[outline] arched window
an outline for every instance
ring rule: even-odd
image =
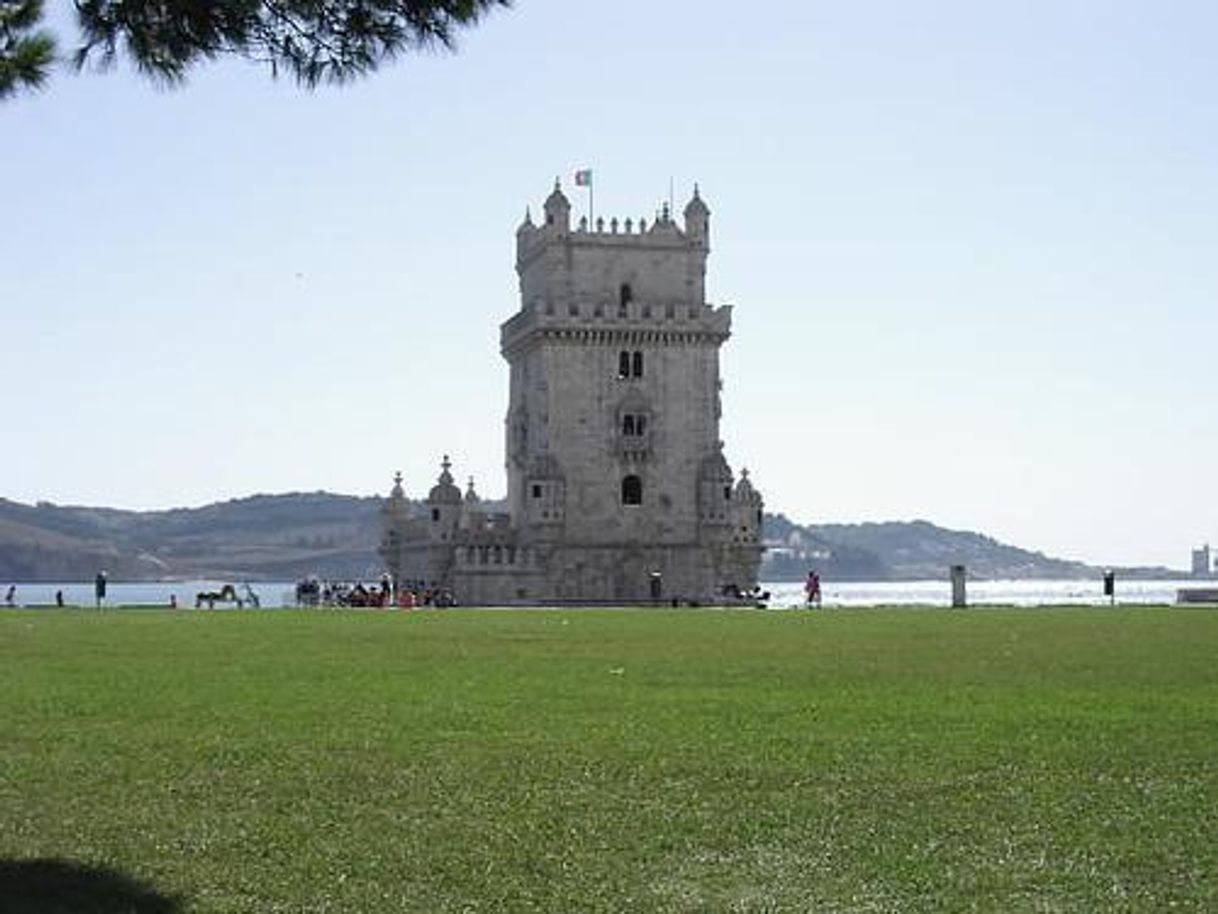
[[[622,351],[619,355],[619,364],[618,377],[623,379],[628,378],[630,374],[631,365],[630,352]]]
[[[633,299],[633,294],[631,286],[627,283],[623,283],[620,287],[619,296],[619,304],[623,307],[629,304]]]
[[[644,435],[646,431],[646,414],[625,414],[622,420],[622,435],[632,437],[640,437]]]
[[[643,354],[640,350],[633,353],[632,366],[632,373],[634,377],[638,378],[643,376]]]
[[[642,480],[636,475],[629,475],[623,478],[621,485],[621,494],[622,504],[627,505],[640,505],[642,502]]]

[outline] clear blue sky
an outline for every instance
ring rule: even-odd
[[[802,522],[924,518],[1058,555],[1105,563],[1186,565],[1189,548],[1218,535],[1218,7],[1210,2],[1062,0],[733,4],[524,0],[465,35],[458,54],[408,58],[356,85],[307,93],[241,62],[198,69],[181,90],[157,88],[122,67],[105,75],[58,75],[46,91],[0,105],[0,159],[4,182],[0,282],[4,380],[0,496],[154,509],[292,489],[383,493],[400,467],[412,494],[426,492],[445,451],[485,495],[501,495],[507,370],[498,353],[498,324],[517,308],[513,231],[528,204],[536,211],[556,175],[595,168],[598,213],[651,217],[674,179],[679,208],[697,180],[713,212],[709,297],[735,304],[735,335],[724,350],[724,435],[733,467],[748,466],[771,508]]]

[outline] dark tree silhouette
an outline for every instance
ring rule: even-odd
[[[50,33],[36,29],[42,17],[42,0],[0,0],[0,99],[13,95],[21,88],[37,88],[44,83],[54,56],[55,46]]]
[[[224,56],[235,56],[266,63],[274,76],[286,71],[307,88],[323,82],[341,83],[366,74],[400,54],[432,48],[453,49],[458,30],[476,24],[491,8],[510,5],[511,0],[76,0],[75,6],[82,42],[71,57],[78,69],[90,65],[107,66],[123,53],[146,75],[172,83],[180,82],[193,65]],[[45,32],[33,32],[41,17],[41,0],[0,0],[0,98],[23,87],[36,87],[44,81],[53,55],[53,42]],[[12,8],[11,27],[3,17]],[[12,70],[8,89],[4,80]]]

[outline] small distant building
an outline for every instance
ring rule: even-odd
[[[731,333],[731,306],[707,304],[704,289],[711,214],[696,187],[679,226],[665,206],[653,222],[601,218],[572,225],[570,204],[556,182],[537,225],[527,213],[515,236],[521,299],[519,310],[501,326],[501,352],[511,368],[506,426],[507,511],[488,512],[470,484],[464,496],[454,482],[448,457],[421,510],[412,507],[397,476],[387,504],[380,553],[398,586],[449,591],[462,604],[572,602],[712,601],[756,585],[761,555],[762,498],[743,469],[737,478],[725,457],[718,430],[721,412],[719,350]]]
[[[1211,546],[1207,543],[1202,548],[1192,550],[1192,566],[1191,570],[1194,577],[1208,577],[1214,572],[1214,564],[1211,557]]]

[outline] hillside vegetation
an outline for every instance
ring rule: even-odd
[[[972,577],[990,579],[1063,578],[1087,578],[1096,576],[1096,569],[1081,562],[1062,560],[1002,543],[990,537],[974,532],[948,530],[925,521],[797,526],[782,515],[768,515],[766,531],[770,543],[780,542],[785,545],[770,548],[768,580],[799,579],[815,566],[825,577],[835,580],[911,580],[944,578],[950,565],[963,563]]]
[[[196,578],[247,580],[291,580],[312,574],[339,579],[379,577],[381,566],[375,550],[379,539],[381,499],[319,492],[253,496],[199,507],[143,512],[94,507],[60,506],[44,502],[33,506],[0,499],[0,580],[22,582],[88,580],[105,569],[115,581]],[[767,550],[761,576],[764,581],[799,580],[813,567],[830,580],[904,580],[944,578],[950,564],[964,564],[974,578],[1048,578],[1095,577],[1096,568],[1007,545],[979,533],[947,530],[926,521],[849,524],[798,525],[781,514],[766,514],[764,528]],[[1125,574],[1168,575],[1167,569],[1124,569]]]
[[[363,577],[379,570],[375,551],[379,533],[379,499],[319,493],[297,493],[282,495],[259,495],[196,508],[141,512],[102,508],[59,506],[41,502],[34,507],[0,499],[0,580],[87,580],[103,568],[115,579],[147,580],[171,577],[211,577],[259,580],[284,580],[310,573],[336,577]]]

